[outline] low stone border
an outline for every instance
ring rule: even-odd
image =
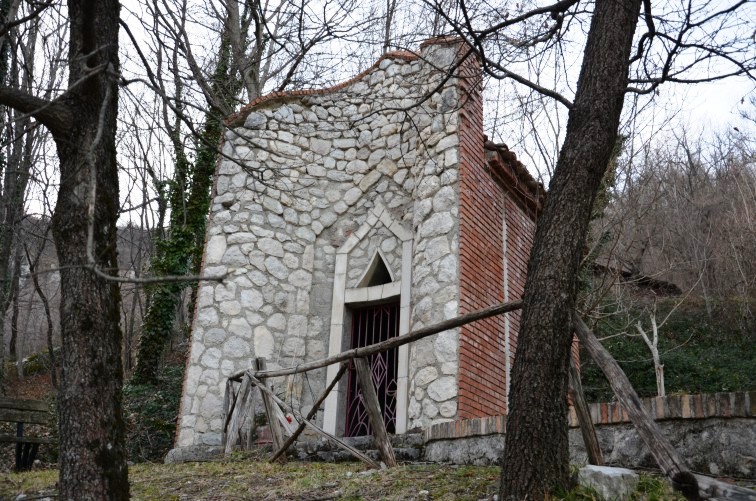
[[[694,394],[670,395],[663,397],[642,398],[641,402],[643,406],[657,421],[671,419],[700,419],[716,417],[726,418],[745,417],[756,417],[756,391],[750,392],[735,392],[708,394]],[[626,423],[631,422],[626,412],[618,402],[589,403],[589,410],[594,424],[600,425],[605,424]],[[569,420],[570,427],[578,427],[578,421],[574,408],[570,407]]]
[[[644,398],[641,403],[655,418],[663,432],[686,460],[694,471],[708,475],[756,479],[756,428],[754,421],[756,417],[756,392],[731,392],[726,393],[691,395],[674,395],[661,398]],[[492,416],[437,424],[425,429],[425,459],[429,461],[484,465],[499,464],[504,447],[506,423],[506,416]],[[652,456],[618,403],[597,403],[590,405],[590,412],[597,429],[598,438],[607,463],[631,468],[656,466]],[[570,460],[579,464],[587,461],[576,417],[571,410],[570,417]]]
[[[641,402],[645,409],[657,420],[756,417],[756,391],[707,394],[684,395],[670,395],[663,397],[642,398]],[[506,425],[506,416],[490,416],[440,423],[431,426],[425,430],[425,442],[505,433]],[[589,410],[594,424],[598,425],[627,423],[631,422],[626,412],[618,402],[589,403]],[[574,408],[570,407],[568,419],[571,429],[579,426]]]

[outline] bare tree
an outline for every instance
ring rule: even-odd
[[[564,0],[540,7],[525,6],[513,12],[483,4],[474,8],[460,0],[460,17],[446,16],[446,20],[457,34],[466,38],[483,62],[484,70],[494,78],[509,79],[555,100],[570,110],[565,134],[531,252],[517,352],[513,369],[506,445],[502,470],[501,499],[542,499],[551,491],[569,484],[566,413],[566,399],[573,310],[576,304],[577,279],[593,204],[614,148],[626,92],[653,94],[660,84],[670,81],[692,83],[738,74],[752,75],[756,62],[747,22],[749,6],[742,2],[725,5],[713,2],[702,5],[652,4],[650,0],[625,2],[599,1],[589,7],[575,0]],[[587,26],[590,19],[573,99],[568,97],[572,84],[555,89],[528,78],[527,65],[522,73],[515,64],[528,59],[528,53],[564,49],[561,43],[572,29]],[[640,20],[643,31],[639,38],[634,35]],[[712,65],[713,60],[720,60],[721,66]]]
[[[220,26],[213,36],[218,38],[217,52],[205,55],[204,64],[198,54],[197,41],[192,35],[197,23],[187,2],[152,1],[148,6],[154,26],[157,68],[151,69],[145,56],[142,62],[149,76],[150,85],[162,98],[162,126],[170,140],[174,164],[172,180],[155,179],[166,188],[162,207],[170,207],[170,218],[165,233],[156,243],[156,253],[151,262],[151,271],[157,276],[198,274],[211,186],[224,119],[237,110],[243,98],[254,100],[267,88],[281,89],[303,85],[303,74],[319,75],[326,60],[321,53],[311,55],[339,37],[354,31],[356,26],[347,20],[354,3],[348,0],[324,4],[322,17],[302,0],[275,7],[256,1],[223,3],[217,8],[208,3],[209,16]],[[150,286],[134,378],[139,383],[155,383],[161,354],[172,333],[177,310],[184,302],[181,298],[187,284],[171,283]],[[186,73],[192,74],[193,82],[185,78]],[[170,80],[164,80],[163,74],[170,75]],[[198,109],[206,110],[198,116]]]
[[[21,246],[28,188],[39,157],[41,145],[48,141],[48,135],[30,115],[15,109],[0,105],[0,113],[3,117],[3,128],[0,132],[0,175],[2,182],[0,189],[0,335],[0,362],[5,354],[3,330],[6,311],[13,301],[18,301],[19,271],[23,254]],[[48,96],[60,76],[57,46],[40,35],[43,24],[37,16],[39,8],[5,0],[0,5],[0,17],[3,23],[0,32],[0,85],[28,93],[38,92],[39,88],[44,89],[41,95]],[[18,342],[18,307],[14,306],[11,322],[11,335],[9,346],[10,357],[15,359]],[[45,53],[52,58],[41,72],[35,61],[41,53]],[[28,17],[28,22],[20,24],[15,20],[17,16],[23,19]],[[0,363],[0,388],[2,385],[2,363]]]
[[[67,63],[69,85],[61,94],[45,99],[6,85],[0,86],[0,103],[30,115],[47,128],[54,138],[60,163],[60,185],[52,225],[61,271],[62,296],[61,300],[62,378],[59,396],[60,442],[60,498],[65,499],[129,499],[124,443],[124,427],[121,409],[121,390],[122,380],[118,288],[103,276],[116,270],[116,223],[118,215],[118,178],[115,144],[119,70],[118,49],[118,26],[119,3],[115,1],[69,0],[67,8],[69,39]]]

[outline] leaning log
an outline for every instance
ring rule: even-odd
[[[393,467],[397,466],[396,459],[392,445],[386,429],[380,405],[372,378],[368,359],[362,358],[356,358],[354,361],[355,367],[364,398],[364,402],[369,418],[375,442],[385,463],[389,467]]]
[[[721,499],[741,501],[756,501],[756,491],[728,484],[705,476],[692,474],[687,466],[653,419],[643,407],[637,394],[619,365],[602,345],[578,315],[574,313],[573,318],[575,331],[580,341],[597,365],[601,368],[614,392],[640,436],[667,477],[671,479],[673,486],[680,491],[689,500],[709,499]]]
[[[251,372],[258,378],[276,377],[302,373],[327,366],[354,358],[365,357],[416,341],[435,334],[480,320],[505,313],[521,309],[522,301],[502,303],[487,308],[463,315],[399,336],[394,337],[385,341],[368,346],[351,349],[323,359],[297,365],[296,367],[273,370],[265,370],[247,369],[239,371],[228,377],[232,380],[240,380],[245,373]]]

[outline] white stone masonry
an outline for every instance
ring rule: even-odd
[[[255,357],[267,357],[269,368],[288,367],[327,356],[332,336],[332,303],[337,250],[350,238],[358,239],[345,261],[346,290],[355,288],[374,254],[379,251],[395,280],[409,281],[402,294],[409,310],[408,328],[414,329],[456,316],[458,304],[458,187],[457,87],[453,78],[428,99],[417,105],[445,76],[435,68],[448,67],[458,52],[454,45],[429,45],[421,58],[388,57],[360,79],[343,88],[310,95],[278,98],[253,107],[242,125],[227,131],[215,182],[204,259],[203,274],[230,274],[222,284],[202,283],[199,288],[190,355],[183,396],[177,447],[221,443],[223,390],[228,374],[250,367]],[[458,332],[450,331],[421,341],[409,347],[407,401],[403,404],[407,429],[456,418]],[[304,412],[326,385],[325,369],[272,381],[277,394]],[[379,218],[365,225],[379,207],[385,210],[393,229]],[[410,235],[408,256],[398,230]]]

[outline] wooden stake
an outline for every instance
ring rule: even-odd
[[[289,406],[275,395],[270,389],[260,383],[259,380],[250,374],[253,382],[256,382],[263,393],[268,395],[273,401],[294,415],[297,420],[303,422],[319,434],[332,441],[342,448],[346,450],[372,468],[379,469],[380,465],[370,458],[355,448],[334,436],[326,432],[305,418],[298,412]]]
[[[231,453],[239,438],[240,426],[243,421],[246,408],[246,401],[250,388],[251,380],[246,376],[242,381],[239,391],[236,395],[235,401],[225,435],[224,450],[225,454]]]
[[[267,387],[267,383],[262,382],[250,376],[250,380],[256,383],[262,392],[262,397],[268,422],[270,427],[272,436],[274,449],[280,449],[284,442],[282,426],[275,411],[275,403],[271,396],[274,396],[273,392]],[[257,371],[264,371],[266,368],[266,360],[263,358],[255,358],[255,365]],[[281,461],[286,462],[286,456],[280,458]]]
[[[569,385],[574,407],[576,411],[581,432],[588,456],[589,463],[594,465],[603,466],[604,461],[592,419],[585,398],[581,382],[580,375],[575,364],[574,358],[570,356],[569,379]]]
[[[229,378],[226,382],[224,395],[223,408],[223,421],[222,442],[222,446],[225,447],[227,440],[227,433],[228,427],[233,411],[235,400],[232,403],[232,395],[234,399],[236,398],[233,393],[234,385],[234,381]]]
[[[379,401],[376,392],[372,379],[368,360],[364,358],[355,358],[354,362],[365,405],[367,410],[373,432],[374,439],[383,459],[385,464],[389,467],[393,467],[397,466],[395,455],[384,423]]]
[[[314,418],[322,404],[346,371],[348,366],[346,363],[342,363],[337,374],[325,390],[313,405],[305,419],[310,421]],[[288,448],[293,444],[304,430],[307,425],[303,420],[297,428],[278,451],[271,457],[270,462],[275,462],[280,455],[285,453]]]

